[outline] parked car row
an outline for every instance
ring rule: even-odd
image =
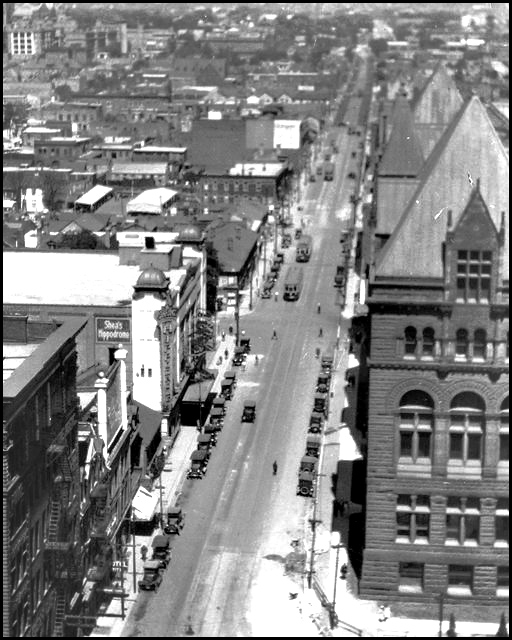
[[[261,296],[263,298],[270,298],[272,290],[278,278],[282,264],[284,263],[284,254],[280,252],[281,253],[277,253],[271,265],[270,272],[266,277],[263,284]]]
[[[300,462],[298,477],[297,494],[306,497],[314,497],[315,479],[318,469],[323,428],[325,420],[328,414],[328,408],[333,358],[329,355],[323,355],[321,359],[321,366],[315,387],[314,401],[307,434],[305,453]]]

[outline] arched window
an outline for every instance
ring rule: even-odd
[[[500,408],[500,421],[499,444],[499,462],[509,462],[509,398],[507,397],[503,402]]]
[[[435,335],[433,328],[428,327],[423,330],[422,351],[423,356],[433,357],[434,353]]]
[[[450,406],[449,445],[449,456],[450,462],[455,462],[465,465],[469,462],[482,462],[483,456],[483,437],[485,426],[484,414],[485,410],[485,404],[481,397],[471,392],[462,392],[453,398]]]
[[[483,360],[486,358],[487,340],[486,331],[482,329],[477,329],[474,334],[473,358]]]
[[[456,335],[456,347],[455,351],[456,357],[463,358],[467,358],[468,352],[469,341],[468,340],[468,334],[467,330],[463,329],[458,329]]]
[[[406,355],[415,355],[416,351],[417,343],[417,332],[415,328],[409,325],[405,330],[404,335],[404,350]]]
[[[417,390],[407,392],[401,399],[399,408],[400,450],[399,456],[402,462],[409,462],[428,461],[431,457],[431,445],[433,425],[433,416],[434,404],[432,399],[427,393]]]

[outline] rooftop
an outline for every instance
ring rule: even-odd
[[[236,176],[270,177],[277,177],[283,170],[285,166],[281,163],[273,163],[270,162],[266,163],[238,163],[233,167],[229,169],[229,175]]]
[[[3,344],[3,379],[4,381],[9,378],[12,374],[33,352],[39,345],[37,342],[28,344]]]
[[[139,266],[119,265],[119,258],[117,254],[94,251],[18,251],[4,251],[3,256],[4,273],[3,286],[4,292],[3,296],[4,304],[45,305],[129,307],[132,300],[133,288],[140,274]],[[165,273],[170,279],[171,286],[177,286],[181,277],[185,274],[184,268]]]

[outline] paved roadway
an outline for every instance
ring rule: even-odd
[[[339,243],[341,216],[346,219],[345,228],[352,210],[347,201],[354,185],[348,177],[351,150],[362,138],[348,135],[347,127],[334,130],[340,151],[335,157],[335,178],[332,182],[318,181],[309,185],[303,201],[303,214],[307,231],[313,235],[313,254],[309,263],[304,264],[305,280],[299,302],[283,302],[280,289],[287,265],[294,261],[294,247],[286,250],[285,264],[276,286],[280,299],[258,300],[253,312],[241,317],[241,327],[251,339],[252,351],[246,372],[240,371],[234,398],[229,404],[226,421],[204,479],[185,481],[181,502],[186,514],[186,524],[181,536],[176,536],[173,545],[173,557],[158,593],[141,593],[125,625],[123,636],[162,637],[189,635],[216,637],[249,637],[272,634],[274,619],[260,615],[266,610],[264,577],[273,572],[281,576],[283,559],[292,552],[290,541],[305,538],[310,500],[296,496],[297,471],[304,449],[319,362],[315,357],[315,348],[327,349],[335,344],[341,309],[336,300],[333,278],[341,247]],[[257,403],[257,418],[255,424],[241,423],[243,400],[253,397]],[[300,553],[289,577],[299,585],[305,568]],[[277,460],[279,467],[277,476],[272,475],[272,460]],[[256,352],[261,360],[258,366],[253,359]],[[273,329],[277,331],[278,340],[271,339]],[[321,304],[321,314],[317,314],[317,303]],[[319,338],[320,325],[324,336]]]

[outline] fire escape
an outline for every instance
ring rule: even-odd
[[[65,442],[64,430],[66,425],[66,416],[63,412],[53,414],[49,428],[43,432],[43,444],[46,455],[46,465],[54,471],[53,484],[50,499],[50,512],[47,536],[45,543],[45,559],[56,582],[56,593],[54,637],[63,637],[67,602],[75,587],[79,585],[82,578],[78,546],[76,538],[79,503],[77,492],[78,472],[78,460]]]

